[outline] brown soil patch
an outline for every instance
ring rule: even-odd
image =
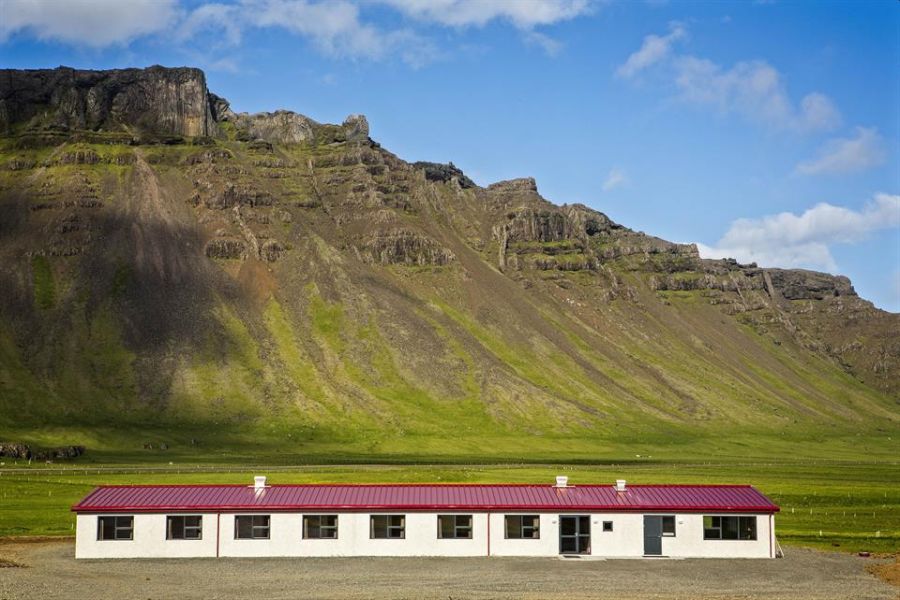
[[[869,565],[866,570],[884,581],[894,586],[900,587],[900,554],[894,557],[894,562],[888,563]]]

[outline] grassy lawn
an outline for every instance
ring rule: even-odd
[[[68,508],[98,484],[195,483],[248,483],[253,474],[267,473],[273,483],[334,482],[551,482],[556,474],[566,473],[573,484],[607,482],[623,476],[631,483],[752,483],[783,508],[777,518],[777,537],[782,544],[797,544],[841,551],[895,552],[900,545],[900,465],[897,461],[874,461],[794,460],[742,462],[733,459],[713,462],[665,462],[648,459],[596,465],[532,465],[522,464],[460,465],[365,465],[283,466],[258,469],[236,464],[172,464],[147,462],[137,465],[70,464],[63,473],[58,466],[35,465],[26,472],[10,472],[11,464],[0,468],[0,535],[73,535],[74,517]]]

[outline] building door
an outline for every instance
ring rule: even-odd
[[[662,516],[648,515],[644,515],[644,556],[660,556],[662,553]]]
[[[590,554],[590,516],[560,515],[560,554]]]

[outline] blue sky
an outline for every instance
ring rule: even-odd
[[[68,2],[5,0],[0,4],[0,66],[23,68],[53,67],[106,68],[157,64],[198,66],[206,70],[210,90],[229,99],[237,112],[288,108],[325,122],[338,122],[351,112],[368,115],[372,137],[406,160],[453,161],[481,185],[510,177],[535,176],[542,195],[557,203],[583,202],[627,226],[671,240],[698,243],[705,256],[730,256],[768,266],[811,268],[850,276],[858,292],[881,308],[900,312],[900,5],[896,2],[622,2],[579,0],[367,0],[249,0],[234,3],[179,0],[72,0]]]

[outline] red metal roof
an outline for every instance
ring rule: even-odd
[[[274,485],[258,491],[247,485],[147,485],[98,487],[71,509],[76,512],[271,511],[347,511],[376,510],[395,511],[472,510],[620,512],[624,511],[711,512],[776,512],[780,509],[751,485],[628,485],[626,491],[617,492],[613,485],[583,485],[558,488],[549,485],[509,484],[306,484],[302,485]]]

